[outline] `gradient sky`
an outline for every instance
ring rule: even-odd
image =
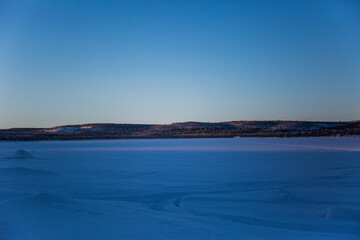
[[[210,121],[279,119],[290,120],[351,120],[360,119],[360,0],[290,1],[219,1],[144,1],[53,1],[49,0],[17,1],[0,0],[0,128],[21,127],[47,127],[65,124],[100,122],[131,123],[167,123],[183,121]]]

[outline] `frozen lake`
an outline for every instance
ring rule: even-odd
[[[230,139],[179,139],[76,141],[22,142],[0,142],[0,240],[97,239],[326,239],[360,239],[360,138],[234,138]],[[34,158],[22,159],[12,155],[19,149],[27,150]]]

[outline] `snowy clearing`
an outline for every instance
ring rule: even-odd
[[[136,140],[68,141],[28,142],[0,142],[0,240],[95,239],[360,239],[360,138],[234,138],[230,139],[168,139]]]

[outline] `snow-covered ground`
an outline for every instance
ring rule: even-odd
[[[360,138],[235,138],[228,139],[113,140],[93,141],[4,142],[0,142],[0,240],[97,239],[311,239],[360,239]]]

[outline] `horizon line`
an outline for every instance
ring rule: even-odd
[[[124,123],[106,122],[99,122],[85,123],[69,124],[65,124],[57,125],[49,127],[18,127],[0,128],[1,130],[20,129],[50,129],[60,127],[67,127],[83,125],[99,125],[104,124],[129,125],[168,125],[184,123],[207,123],[214,124],[219,123],[240,122],[309,122],[330,123],[340,123],[348,122],[346,123],[356,122],[360,121],[360,119],[350,120],[282,120],[278,119],[276,120],[240,120],[218,121],[185,121],[181,122],[161,123],[130,123],[122,122]]]

